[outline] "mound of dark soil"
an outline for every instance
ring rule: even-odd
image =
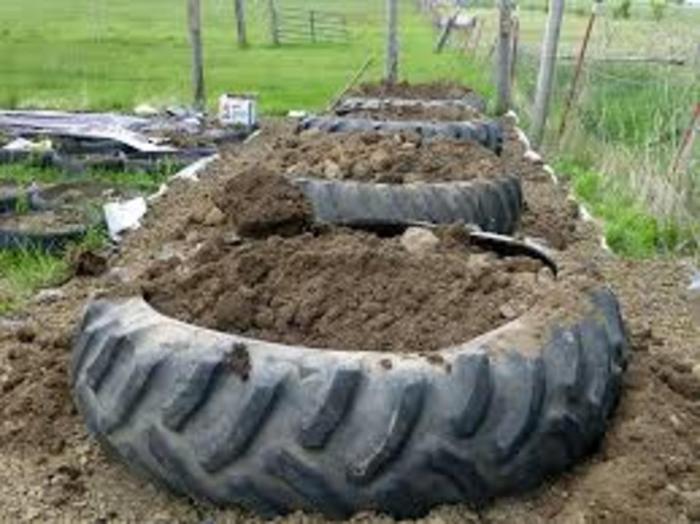
[[[368,182],[405,183],[420,181],[452,181],[494,177],[506,174],[507,167],[495,153],[477,143],[450,141],[422,141],[418,135],[408,134],[393,137],[374,133],[338,135],[312,134],[278,140],[274,147],[276,154],[268,163],[271,169],[280,173],[336,179],[345,179]]]
[[[291,236],[302,232],[312,222],[312,214],[310,206],[302,192],[281,176],[264,166],[255,166],[228,180],[221,191],[214,196],[214,200],[219,209],[228,217],[238,234],[249,237],[263,237],[271,235]]]
[[[317,236],[307,234],[291,238],[274,237],[234,247],[215,241],[207,245],[189,261],[158,262],[148,271],[143,286],[144,296],[161,312],[188,322],[211,328],[284,343],[349,350],[420,352],[436,350],[467,341],[497,327],[522,314],[552,291],[551,277],[537,261],[518,257],[501,259],[468,246],[448,229],[439,234],[443,238],[435,249],[417,254],[406,249],[398,238],[380,238],[370,234],[341,230],[332,230]]]

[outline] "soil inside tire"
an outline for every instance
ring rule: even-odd
[[[469,247],[456,228],[438,230],[439,243],[435,249],[420,254],[408,251],[397,237],[383,238],[363,232],[332,228],[328,230],[286,238],[276,236],[235,246],[226,245],[223,237],[210,241],[188,260],[174,259],[155,262],[146,273],[142,285],[143,296],[159,311],[189,323],[269,341],[312,347],[346,350],[407,352],[429,352],[466,342],[505,323],[526,312],[538,302],[564,300],[571,290],[559,289],[539,262],[525,257],[504,258]]]
[[[471,89],[461,84],[447,81],[440,82],[412,84],[404,81],[393,84],[383,83],[368,83],[362,84],[355,89],[351,91],[350,95],[354,96],[377,97],[391,97],[411,99],[458,99],[474,93]]]

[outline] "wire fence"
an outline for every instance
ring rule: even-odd
[[[597,15],[576,88],[572,93],[572,82],[590,10],[589,2],[586,16],[579,16],[570,9],[565,16],[565,26],[559,48],[550,113],[543,146],[548,157],[560,159],[604,173],[613,190],[619,188],[639,199],[659,218],[693,228],[700,224],[700,135],[700,128],[695,131],[696,139],[684,144],[694,116],[694,109],[700,101],[700,25],[684,20],[684,11],[674,11],[677,16],[659,21],[651,17],[630,20],[616,17],[611,9]],[[520,28],[513,79],[514,105],[525,128],[530,126],[540,59],[540,41],[546,17],[521,8],[517,12]],[[467,47],[468,52],[479,59],[485,67],[493,67],[495,60],[496,8],[472,10],[484,32],[476,46]],[[465,50],[464,37],[453,42],[456,49]],[[569,97],[572,101],[570,112],[565,111]],[[530,4],[532,10],[543,3]],[[474,39],[477,33],[475,29],[469,38]],[[700,21],[700,9],[694,19]]]

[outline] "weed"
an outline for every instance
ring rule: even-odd
[[[557,164],[558,171],[571,181],[575,193],[604,224],[604,233],[608,244],[612,250],[621,255],[633,258],[641,258],[653,256],[662,253],[672,253],[697,247],[694,238],[694,232],[689,228],[683,228],[674,222],[661,220],[651,215],[623,186],[614,184],[601,173],[581,168],[575,164],[563,161]]]
[[[18,309],[40,288],[60,285],[69,275],[68,265],[64,259],[38,250],[9,250],[0,252],[0,314],[6,314]]]

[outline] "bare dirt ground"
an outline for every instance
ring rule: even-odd
[[[289,130],[284,124],[273,124],[251,145],[234,147],[200,184],[177,183],[153,208],[143,229],[128,236],[104,277],[75,278],[56,293],[39,295],[25,312],[12,319],[0,319],[0,522],[157,522],[162,523],[259,522],[253,515],[234,509],[223,511],[211,509],[171,496],[132,475],[106,456],[86,433],[69,395],[68,368],[72,332],[87,298],[139,285],[142,274],[157,260],[166,260],[210,238],[217,222],[211,213],[215,194],[229,173],[244,171],[272,154],[274,141]],[[600,450],[573,470],[526,496],[496,501],[478,513],[465,506],[439,507],[421,522],[426,524],[534,522],[644,522],[700,522],[700,327],[691,320],[684,292],[689,277],[685,266],[678,260],[623,261],[601,250],[592,226],[574,218],[565,196],[537,166],[530,166],[524,176],[528,208],[522,228],[564,246],[585,270],[606,280],[619,295],[633,346],[622,399]],[[285,524],[326,522],[320,517],[298,514],[277,520]],[[357,515],[352,522],[393,522],[389,518],[370,514]]]

